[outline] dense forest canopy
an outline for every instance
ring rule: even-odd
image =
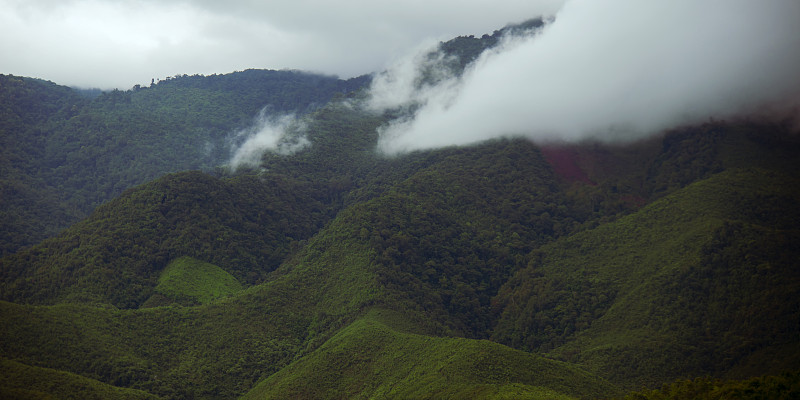
[[[114,90],[89,98],[82,92],[41,80],[5,75],[0,76],[0,131],[3,142],[1,162],[4,173],[2,177],[2,211],[3,237],[0,243],[0,254],[6,254],[50,236],[87,215],[91,210],[135,185],[147,182],[167,173],[189,170],[211,171],[225,164],[231,155],[235,132],[250,125],[258,111],[265,108],[271,112],[305,114],[321,107],[333,97],[362,87],[369,77],[356,78],[346,81],[330,77],[295,71],[247,70],[224,75],[200,76],[182,76],[160,81],[146,88],[136,87],[127,91]]]

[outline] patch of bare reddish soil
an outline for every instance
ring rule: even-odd
[[[546,160],[553,168],[557,176],[569,182],[579,182],[591,185],[596,185],[596,183],[590,179],[586,173],[578,164],[578,154],[576,150],[568,147],[560,146],[546,146],[541,148],[541,151]]]

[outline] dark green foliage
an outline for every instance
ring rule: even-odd
[[[723,381],[706,377],[689,380],[683,380],[668,384],[657,390],[646,390],[626,395],[623,399],[628,400],[741,400],[747,399],[784,400],[797,399],[800,395],[800,372],[787,372],[773,376],[763,376],[740,381]]]
[[[648,180],[649,190],[655,195],[664,194],[688,184],[700,178],[706,177],[723,169],[718,157],[719,143],[723,136],[719,126],[710,125],[700,127],[694,127],[678,130],[664,137],[662,152],[656,159],[649,169]]]
[[[0,268],[4,277],[0,290],[3,299],[17,302],[48,304],[66,301],[109,303],[122,308],[136,308],[152,295],[161,271],[171,259],[186,255],[218,265],[241,282],[251,284],[261,281],[285,259],[297,242],[307,239],[320,228],[333,214],[326,189],[299,182],[285,176],[269,175],[242,175],[224,181],[195,171],[172,175],[130,190],[123,196],[102,206],[89,218],[66,230],[58,238],[46,241],[34,248],[17,253],[0,261]]]
[[[558,196],[550,170],[533,145],[523,141],[499,141],[479,148],[449,151],[445,158],[413,175],[382,196],[367,203],[359,211],[362,227],[361,238],[368,241],[378,255],[377,263],[382,266],[378,273],[382,283],[418,307],[434,315],[445,313],[441,318],[453,323],[453,328],[469,336],[481,337],[491,325],[490,299],[515,269],[523,263],[524,255],[537,245],[549,240],[574,223],[559,206],[564,199]]]
[[[227,74],[205,76],[199,75],[187,75],[177,76],[160,81],[151,88],[169,88],[166,92],[159,90],[152,92],[162,96],[173,91],[197,89],[210,92],[229,93],[235,96],[232,107],[239,110],[240,115],[247,117],[254,115],[258,110],[266,105],[279,112],[308,112],[324,105],[336,94],[354,91],[364,86],[370,79],[365,76],[354,78],[344,81],[332,76],[327,76],[300,71],[283,70],[281,71],[250,69]],[[163,102],[158,102],[163,105],[170,105]]]
[[[247,289],[229,298],[196,307],[159,307],[136,310],[118,310],[111,307],[71,304],[48,306],[29,306],[0,302],[0,354],[28,365],[41,365],[78,374],[117,386],[138,388],[168,398],[234,398],[252,388],[257,381],[276,372],[308,349],[313,349],[383,296],[368,266],[372,255],[355,237],[346,217],[339,217],[322,234],[310,239],[308,245],[267,282]]]
[[[531,142],[507,140],[392,159],[374,158],[374,129],[381,121],[341,105],[329,105],[311,114],[309,124],[314,146],[291,157],[264,156],[265,171],[226,172],[221,179],[198,172],[177,173],[129,190],[57,237],[1,260],[3,298],[52,306],[1,303],[0,354],[26,366],[54,368],[111,385],[137,389],[168,398],[232,398],[246,393],[261,381],[278,396],[313,392],[316,398],[391,393],[401,397],[560,397],[615,394],[617,387],[636,389],[690,376],[766,373],[776,368],[797,368],[797,247],[797,179],[783,153],[773,150],[770,168],[730,169],[703,179],[707,171],[686,179],[701,179],[643,207],[618,207],[615,198],[643,192],[642,173],[618,173],[623,167],[604,166],[586,173],[597,185],[563,181]],[[203,302],[159,293],[158,281],[169,262],[185,255],[215,265],[247,287],[226,298],[191,307],[176,306]],[[723,166],[765,165],[747,152],[769,151],[740,134],[722,137],[714,158]],[[579,165],[600,165],[622,151],[585,148]],[[488,338],[528,352],[540,352],[572,363],[557,363],[489,342],[433,336]],[[643,166],[648,158],[672,166],[671,157],[630,157],[623,165]],[[557,380],[579,367],[608,380],[608,384],[581,371],[581,379]],[[380,322],[360,317],[382,309]],[[600,203],[584,201],[599,192],[605,197]],[[433,369],[424,364],[441,358]]]
[[[143,391],[116,387],[78,375],[73,374],[48,368],[33,367],[0,357],[0,397],[7,399],[73,399],[77,400],[92,399],[157,399],[158,397]]]
[[[533,268],[528,268],[512,279],[495,300],[496,310],[504,310],[504,317],[494,331],[494,339],[518,348],[547,352],[568,342],[577,332],[587,329],[596,319],[600,318],[613,303],[616,293],[603,285],[585,281],[565,281],[558,277],[547,276]]]
[[[795,177],[764,170],[731,170],[691,185],[648,206],[634,214],[541,248],[526,269],[521,271],[500,290],[497,300],[503,314],[493,334],[495,340],[525,349],[544,351],[584,365],[602,376],[629,387],[707,373],[719,374],[751,364],[764,364],[757,353],[773,346],[790,348],[797,338],[800,304],[793,295],[800,287],[796,261],[799,257],[796,204],[799,186]],[[795,365],[800,358],[788,351],[775,365]],[[766,217],[781,210],[781,219]]]
[[[0,74],[0,255],[8,254],[26,245],[34,244],[46,237],[54,235],[60,229],[77,220],[82,214],[63,202],[57,188],[48,187],[44,179],[45,167],[39,164],[46,156],[46,131],[53,126],[52,119],[67,120],[88,103],[69,88],[40,80]]]
[[[114,90],[89,99],[73,89],[34,79],[0,75],[0,202],[2,235],[0,239],[0,255],[8,254],[22,247],[36,243],[84,217],[98,205],[120,194],[124,190],[171,172],[200,169],[209,171],[225,163],[230,156],[231,138],[236,131],[250,125],[255,115],[265,106],[269,112],[305,114],[322,106],[336,95],[357,89],[367,82],[366,76],[345,81],[330,77],[294,71],[249,70],[225,75],[176,77],[158,83],[149,88],[135,88],[128,91]]]
[[[312,398],[317,399],[366,398],[463,399],[488,398],[568,399],[606,396],[617,391],[609,384],[567,364],[542,358],[532,354],[514,350],[491,342],[459,338],[440,338],[401,332],[389,326],[384,319],[388,313],[382,310],[375,311],[340,330],[337,334],[314,351],[261,382],[243,398],[250,399]]]
[[[271,374],[290,361],[300,348],[308,321],[305,316],[295,314],[293,308],[282,308],[281,303],[260,298],[260,305],[235,302],[198,308],[162,307],[138,311],[121,311],[74,305],[35,307],[0,303],[0,312],[5,323],[0,331],[3,338],[2,353],[7,357],[31,366],[44,366],[77,374],[115,386],[133,388],[169,398],[232,398],[250,388],[264,375]]]
[[[791,124],[744,122],[737,123],[711,122],[705,124],[673,130],[663,137],[661,151],[647,168],[647,175],[644,185],[647,195],[657,197],[662,196],[700,179],[706,178],[725,169],[756,167],[789,171],[797,167],[797,155],[800,145],[792,131]]]

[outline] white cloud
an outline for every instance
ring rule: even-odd
[[[369,99],[367,105],[368,109],[380,111],[404,106],[415,103],[419,104],[426,103],[431,99],[442,95],[449,96],[451,100],[457,93],[457,79],[446,66],[449,57],[438,51],[440,42],[436,41],[425,41],[415,49],[408,56],[397,59],[387,69],[376,74],[371,83]],[[431,74],[428,78],[429,82],[422,82],[424,74]],[[446,99],[436,99],[440,102],[446,102]]]
[[[254,167],[260,165],[262,155],[268,151],[283,155],[289,155],[301,150],[310,145],[310,141],[305,136],[306,125],[301,121],[297,120],[294,115],[279,115],[269,114],[267,109],[262,109],[251,127],[236,133],[234,140],[240,143],[233,151],[229,164],[234,170],[243,166],[249,166]]]
[[[502,48],[479,59],[454,86],[451,80],[443,86],[426,91],[423,104],[412,119],[401,120],[383,128],[380,146],[384,151],[393,152],[472,143],[500,136],[526,136],[536,140],[578,140],[589,137],[613,140],[648,134],[682,123],[752,111],[765,104],[797,101],[800,90],[800,26],[797,22],[800,3],[793,0],[756,1],[742,0],[678,0],[667,2],[644,2],[636,0],[576,0],[567,3],[557,15],[556,20],[536,36],[508,42]]]

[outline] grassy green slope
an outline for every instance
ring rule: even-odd
[[[259,378],[274,372],[292,359],[301,347],[310,319],[285,305],[267,301],[263,304],[246,306],[238,303],[187,308],[181,307],[161,307],[142,310],[112,310],[80,305],[30,306],[1,303],[0,312],[6,324],[0,331],[3,338],[2,355],[28,365],[43,366],[77,374],[115,386],[135,388],[169,398],[233,398],[251,387]]]
[[[102,206],[89,218],[71,227],[60,235],[29,249],[0,260],[3,281],[0,285],[0,298],[10,301],[37,304],[51,304],[63,301],[109,303],[121,308],[134,308],[139,306],[151,295],[162,270],[169,261],[181,256],[190,256],[219,266],[244,284],[251,285],[261,281],[284,260],[298,242],[312,236],[333,214],[328,193],[324,188],[277,175],[241,176],[221,180],[196,171],[171,175],[131,190],[119,198]]]
[[[747,357],[765,348],[795,348],[799,302],[794,294],[800,289],[800,279],[796,267],[799,214],[794,206],[798,199],[798,178],[767,170],[730,170],[691,185],[617,221],[572,236],[540,250],[529,265],[508,282],[496,300],[504,309],[492,338],[514,346],[547,352],[583,365],[618,384],[634,388],[707,373],[720,374],[747,363],[758,362]],[[776,364],[796,367],[800,359],[794,351],[781,354]]]
[[[251,388],[258,380],[276,372],[300,354],[313,349],[383,296],[368,266],[374,256],[346,223],[333,222],[324,234],[311,239],[303,251],[266,283],[249,288],[230,297],[197,307],[159,307],[137,310],[122,310],[75,304],[36,306],[0,302],[0,355],[28,365],[44,366],[77,374],[121,387],[132,387],[170,398],[233,398]]]
[[[244,399],[262,399],[305,398],[313,399],[364,398],[459,398],[468,399],[501,398],[564,399],[606,396],[619,392],[611,385],[565,363],[550,360],[484,340],[434,337],[402,332],[392,328],[391,324],[409,325],[389,312],[375,310],[341,330],[316,350],[259,383]]]
[[[91,379],[81,376],[48,368],[34,367],[10,360],[0,358],[0,397],[7,399],[73,399],[77,400],[88,399],[157,399],[157,397],[142,391],[116,387]]]
[[[622,399],[629,400],[706,400],[759,399],[782,400],[796,399],[800,394],[800,372],[795,371],[774,375],[761,376],[743,380],[719,380],[706,377],[676,381],[672,383],[663,385],[660,389],[650,390],[645,390],[628,394]]]
[[[197,173],[174,175],[133,190],[57,240],[2,260],[4,291],[26,299],[22,286],[50,295],[74,282],[74,292],[29,302],[83,301],[42,307],[0,302],[0,356],[31,366],[59,369],[119,387],[129,387],[172,398],[231,398],[243,394],[265,377],[299,386],[297,371],[323,369],[326,361],[352,363],[354,382],[363,382],[375,397],[394,390],[364,374],[347,353],[374,340],[386,346],[370,348],[377,361],[399,343],[409,342],[409,363],[424,359],[411,344],[428,343],[444,356],[453,346],[466,348],[451,365],[464,394],[504,395],[512,392],[582,396],[549,381],[535,381],[511,365],[535,366],[543,360],[491,343],[460,339],[437,339],[430,336],[486,337],[574,362],[620,386],[637,388],[679,377],[746,369],[777,353],[784,367],[791,367],[797,317],[796,280],[792,267],[798,251],[790,246],[797,241],[796,178],[758,169],[728,171],[667,196],[629,216],[581,233],[602,211],[577,207],[565,197],[536,147],[524,141],[496,141],[473,148],[447,150],[410,159],[416,163],[393,175],[377,172],[369,179],[354,175],[350,194],[346,184],[316,186],[313,174],[296,179],[272,173],[218,179]],[[150,296],[167,261],[186,255],[218,266],[244,283],[262,283],[201,306],[120,310],[92,303],[108,303],[110,293],[139,300],[118,304],[134,308]],[[414,365],[404,363],[395,367],[408,375],[394,375],[383,360],[384,378],[398,383],[397,396],[417,397]],[[296,157],[275,170],[288,171],[296,161],[306,173],[318,165],[312,157]],[[336,393],[355,393],[335,375],[319,376]],[[354,322],[376,307],[402,317],[371,316]],[[517,373],[508,386],[489,368],[499,365],[498,374]],[[319,230],[341,203],[350,205]],[[534,260],[504,286],[505,281],[530,258]],[[528,253],[556,237],[571,235],[554,244]],[[429,391],[440,390],[442,382],[431,376]],[[487,365],[474,364],[475,354],[485,354]],[[268,265],[254,280],[246,272]],[[331,119],[330,132],[344,134]],[[307,230],[292,230],[305,223]]]
[[[318,111],[309,120],[309,137],[315,144],[292,157],[264,154],[270,172],[248,171],[217,178],[198,172],[176,173],[134,188],[99,208],[88,218],[67,229],[59,236],[0,260],[1,271],[0,298],[22,303],[49,304],[62,301],[110,303],[123,308],[138,307],[151,296],[161,271],[169,261],[181,256],[188,256],[220,266],[246,286],[263,281],[267,273],[281,264],[290,253],[295,252],[343,206],[345,195],[355,188],[362,187],[360,198],[373,197],[420,167],[413,163],[398,167],[399,162],[377,159],[373,153],[377,120],[334,103]]]
[[[166,300],[168,302],[173,301],[188,305],[208,303],[216,299],[228,296],[242,289],[242,286],[237,279],[219,267],[190,257],[184,256],[170,262],[162,272],[157,285],[154,289],[154,294],[144,305],[162,302]]]
[[[358,238],[373,248],[377,275],[397,303],[425,313],[456,331],[471,337],[484,337],[492,321],[490,299],[516,268],[524,265],[525,254],[538,245],[578,228],[586,215],[579,215],[559,191],[552,172],[535,146],[525,141],[492,141],[476,148],[443,150],[441,160],[422,169],[377,197],[353,206],[353,224],[357,226]]]
[[[534,146],[519,142],[499,142],[488,147],[488,156],[480,150],[456,151],[442,161],[453,174],[448,180],[439,179],[430,171],[414,175],[400,191],[388,190],[384,194],[344,210],[263,283],[244,290],[231,297],[196,307],[158,307],[140,310],[120,310],[83,305],[27,306],[2,302],[0,319],[5,322],[0,330],[3,355],[31,365],[48,366],[120,386],[131,386],[169,397],[229,398],[252,387],[256,380],[271,375],[292,360],[315,350],[337,331],[374,306],[393,308],[410,321],[416,333],[449,333],[461,324],[435,318],[447,304],[418,302],[416,296],[426,288],[407,284],[411,271],[397,270],[394,262],[383,264],[392,253],[378,254],[395,246],[393,236],[400,229],[426,229],[428,240],[447,241],[449,236],[435,238],[435,227],[445,224],[457,234],[463,224],[472,230],[451,254],[471,249],[470,244],[517,216],[509,215],[497,220],[486,215],[473,223],[447,207],[458,205],[473,215],[496,207],[486,198],[476,210],[463,200],[479,196],[468,188],[475,181],[489,193],[499,196],[507,190],[499,186],[506,180],[516,180],[514,165],[529,166],[533,172],[543,167]],[[195,199],[236,189],[207,176],[176,176],[170,185],[197,187],[175,198],[150,190],[170,181],[158,181],[142,189],[142,196],[129,196],[121,201],[138,207],[100,209],[87,223],[104,227],[101,231],[114,233],[118,228],[107,217],[119,210],[121,220],[151,225],[150,217],[160,220],[163,211],[178,210],[169,226],[186,227],[185,237],[206,236],[197,230],[197,218],[206,209],[234,211],[230,206],[195,204]],[[478,261],[454,260],[440,270],[448,283],[435,279],[432,284],[462,291],[466,302],[474,291],[491,290],[474,281],[475,289],[467,288],[466,264]],[[52,255],[67,254],[93,248],[92,241],[81,243],[78,236],[70,248],[53,247]],[[491,241],[481,257],[488,260],[504,256],[505,243]],[[486,277],[486,282],[497,282],[513,268],[513,263]],[[531,201],[529,190],[547,190],[547,186],[525,185],[519,201]],[[437,225],[428,225],[412,218],[417,207],[427,210],[418,217],[437,220]],[[142,238],[165,244],[175,235],[165,235],[163,240],[146,235],[133,242],[133,250]],[[467,159],[474,169],[457,176],[455,168]],[[230,265],[213,260],[214,252],[193,257],[222,266]],[[126,249],[113,234],[101,244]],[[41,269],[37,282],[52,272],[55,285],[59,270]],[[250,249],[264,246],[235,240],[232,244]],[[412,195],[412,189],[426,187],[425,195]],[[249,201],[253,196],[240,196],[238,201]],[[541,205],[555,212],[556,204]],[[454,311],[460,311],[459,303],[451,302]],[[192,248],[190,240],[180,254]],[[513,214],[512,203],[504,210]],[[515,232],[502,233],[513,239]],[[462,309],[476,309],[472,303]],[[262,230],[267,224],[254,225]]]

